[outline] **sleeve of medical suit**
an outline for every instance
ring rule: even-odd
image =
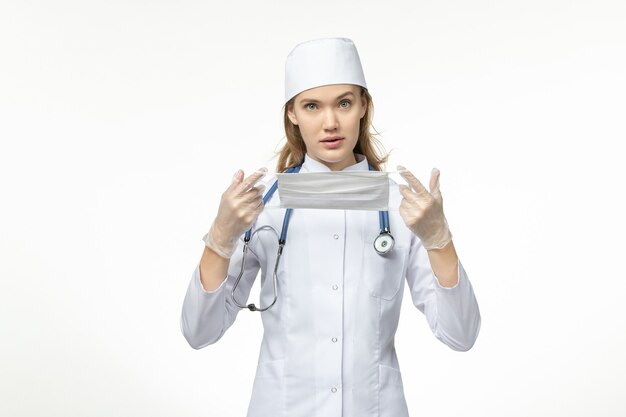
[[[239,238],[237,247],[230,261],[226,279],[214,291],[207,291],[203,288],[200,278],[200,265],[196,266],[187,289],[183,304],[180,322],[181,331],[191,347],[198,349],[217,342],[234,322],[238,313],[241,309],[234,304],[231,296],[231,292],[235,281],[240,272],[243,259],[243,238]],[[246,258],[246,266],[242,277],[237,286],[236,295],[237,300],[242,304],[246,302],[259,270],[260,266],[257,256],[249,249]]]
[[[414,305],[425,315],[428,323],[435,337],[455,351],[467,351],[473,346],[478,336],[481,324],[481,317],[477,301],[470,281],[459,259],[458,264],[458,283],[453,287],[442,287],[433,272],[427,252],[419,238],[414,235],[411,245],[406,276]]]

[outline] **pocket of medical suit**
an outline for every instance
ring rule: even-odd
[[[363,264],[364,280],[368,288],[370,295],[387,300],[392,300],[398,292],[403,281],[405,260],[408,248],[395,246],[390,252],[384,255],[380,255],[374,250],[373,240],[364,243],[364,262]]]
[[[406,401],[404,394],[403,384],[400,370],[386,365],[379,364],[379,383],[380,387],[379,394],[379,402],[380,416],[409,417]]]
[[[258,363],[255,379],[266,379],[281,380],[283,375],[284,363],[283,359],[275,360]]]
[[[249,405],[248,416],[263,416],[282,416],[284,405],[284,386],[283,381],[284,359],[262,362],[258,364]]]
[[[379,364],[380,379],[379,380],[381,386],[390,385],[403,386],[402,378],[400,370],[383,364]]]

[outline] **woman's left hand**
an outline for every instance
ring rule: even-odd
[[[397,169],[410,186],[400,184],[399,188],[403,196],[400,206],[400,214],[409,229],[413,231],[422,241],[424,246],[427,250],[444,248],[452,239],[452,235],[449,229],[448,224],[443,212],[443,201],[439,186],[440,171],[433,167],[429,185],[430,193],[412,173],[402,166],[398,165]]]

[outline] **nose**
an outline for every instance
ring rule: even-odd
[[[334,109],[329,109],[325,112],[324,123],[324,127],[323,125],[324,130],[330,130],[328,131],[336,130],[338,126],[338,119],[336,114],[335,113]]]

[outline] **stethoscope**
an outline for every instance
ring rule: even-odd
[[[274,298],[271,304],[264,308],[256,307],[254,303],[243,305],[238,302],[235,297],[235,291],[244,271],[249,242],[252,236],[252,228],[246,231],[244,238],[243,258],[240,272],[235,282],[231,292],[231,296],[235,304],[240,308],[247,308],[251,311],[266,311],[274,305],[277,299],[277,272],[280,259],[285,245],[288,226],[291,215],[293,209],[288,208],[285,214],[281,234],[278,240],[279,245],[273,275],[273,286]],[[379,255],[384,255],[391,251],[394,245],[394,239],[390,231],[389,222],[388,211],[379,211],[379,216],[380,232],[373,244],[375,250]],[[264,206],[268,202],[278,187],[278,182],[276,180],[263,199]],[[302,165],[288,168],[285,173],[295,173],[299,172]],[[269,226],[265,226],[256,230],[255,233],[264,228],[269,228]],[[369,170],[374,171],[373,167],[369,164]]]

